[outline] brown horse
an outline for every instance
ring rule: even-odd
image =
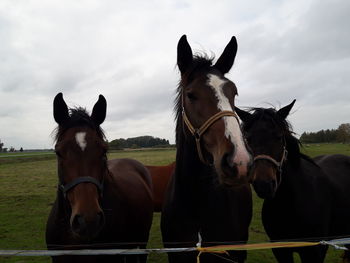
[[[279,110],[272,109],[258,108],[253,109],[253,114],[236,108],[237,112],[243,121],[243,130],[254,155],[254,163],[252,171],[252,183],[258,196],[264,199],[262,211],[262,219],[265,230],[271,240],[300,240],[317,241],[350,235],[350,199],[348,194],[350,187],[350,157],[341,155],[335,155],[318,157],[314,160],[300,152],[300,142],[294,136],[286,119],[296,100]],[[308,247],[272,249],[278,262],[294,263],[293,252],[299,253],[302,263],[320,263],[324,261],[327,249],[324,245]]]
[[[248,229],[252,214],[252,200],[250,186],[248,182],[248,171],[251,161],[251,157],[246,147],[240,128],[238,118],[234,110],[234,101],[237,94],[237,89],[234,83],[225,77],[233,64],[237,49],[237,43],[235,37],[233,37],[215,64],[205,56],[193,56],[191,48],[184,34],[178,44],[177,63],[181,73],[181,80],[177,92],[177,97],[175,106],[176,118],[176,163],[175,172],[170,180],[162,213],[161,225],[164,247],[172,247],[195,246],[200,236],[202,240],[202,246],[239,242],[246,242],[248,238]],[[240,251],[218,256],[205,254],[201,258],[201,262],[224,262],[233,261],[243,262],[246,257],[246,251]],[[169,262],[196,262],[196,252],[191,253],[168,253]]]
[[[106,114],[106,100],[101,94],[93,109],[91,116],[82,108],[73,109],[69,111],[61,92],[54,98],[54,119],[58,123],[55,150],[57,156],[59,184],[55,203],[48,218],[46,232],[46,241],[48,249],[74,249],[144,248],[147,243],[153,215],[152,183],[147,169],[139,162],[129,159],[116,159],[108,161],[106,156],[107,146],[100,124],[104,121]],[[67,256],[52,257],[53,262],[146,262],[146,255],[118,256]]]
[[[170,164],[162,166],[145,166],[148,170],[152,178],[153,186],[154,213],[155,212],[161,212],[163,206],[165,195],[169,180],[174,172],[175,166],[175,162],[170,163]]]

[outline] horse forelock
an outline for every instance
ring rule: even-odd
[[[59,139],[68,129],[78,127],[87,127],[92,129],[96,131],[100,139],[105,140],[105,135],[103,129],[92,120],[86,109],[81,107],[76,107],[78,108],[73,108],[69,109],[69,114],[70,116],[68,120],[64,123],[58,126],[54,131],[54,136],[56,143]]]

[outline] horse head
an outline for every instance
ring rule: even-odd
[[[243,130],[249,146],[252,150],[254,159],[251,171],[251,181],[256,192],[260,198],[272,198],[275,194],[282,180],[282,169],[284,164],[287,159],[287,143],[286,139],[291,135],[290,126],[286,119],[295,102],[295,99],[293,102],[277,111],[271,108],[267,109],[261,108],[255,108],[253,113],[242,110],[236,107],[236,111],[243,122]]]
[[[220,182],[226,185],[233,185],[247,181],[248,170],[251,163],[251,156],[246,147],[242,134],[237,116],[234,110],[235,97],[237,94],[237,89],[234,83],[224,76],[233,65],[237,50],[237,44],[235,36],[232,38],[215,64],[212,66],[212,60],[204,56],[193,56],[191,48],[184,34],[179,41],[177,49],[177,64],[181,74],[181,79],[178,91],[178,100],[176,105],[178,114],[178,127],[182,127],[176,131],[184,133],[187,140],[196,146],[199,160],[203,163],[214,167],[217,175]]]
[[[106,100],[101,94],[93,109],[90,117],[83,108],[71,109],[69,111],[61,92],[54,98],[54,118],[58,125],[56,139],[55,151],[57,156],[59,183],[59,190],[70,208],[70,225],[73,233],[83,239],[91,239],[96,236],[104,225],[104,214],[100,204],[101,197],[103,193],[103,184],[105,176],[108,172],[106,155],[107,147],[100,124],[104,121],[106,114]]]

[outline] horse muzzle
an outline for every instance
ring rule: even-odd
[[[72,232],[84,240],[90,240],[96,237],[99,233],[103,227],[105,223],[105,217],[103,212],[102,211],[92,215],[88,216],[80,214],[78,214],[72,215],[71,220],[71,226]]]

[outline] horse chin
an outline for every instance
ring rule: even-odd
[[[253,187],[255,191],[259,198],[266,199],[273,199],[275,195],[276,192],[275,189],[273,189],[269,187],[267,187],[258,183],[254,182],[253,185]]]
[[[97,229],[99,230],[86,230],[77,232],[77,231],[72,230],[73,236],[75,240],[79,240],[81,242],[88,243],[95,239],[98,235],[99,234],[101,229]]]

